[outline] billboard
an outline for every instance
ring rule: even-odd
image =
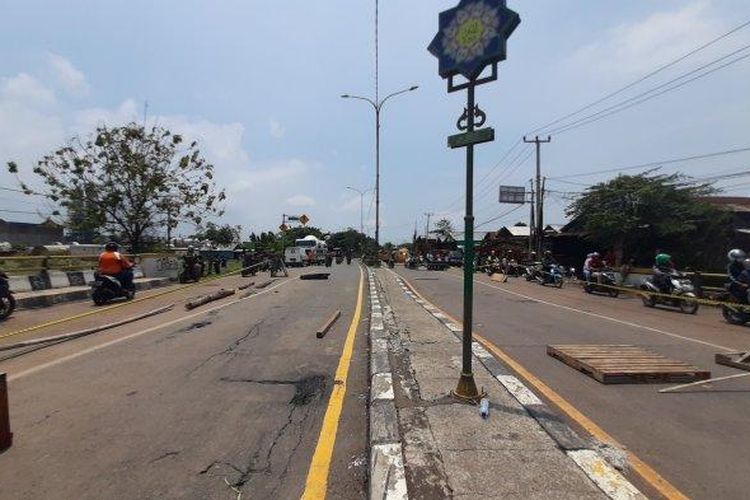
[[[501,185],[499,188],[499,203],[524,204],[525,202],[526,195],[524,186],[505,186]]]

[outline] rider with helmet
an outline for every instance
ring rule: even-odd
[[[592,274],[595,272],[599,272],[603,268],[603,264],[600,255],[597,251],[592,253],[588,254],[586,259],[583,265],[583,274],[585,281],[590,282],[592,281]]]
[[[730,281],[729,286],[729,292],[734,296],[743,300],[744,301],[747,297],[748,283],[738,280],[745,270],[744,262],[746,259],[746,253],[740,249],[733,249],[728,252],[727,256],[729,261],[727,268],[727,273]]]
[[[98,272],[104,275],[108,275],[116,278],[125,290],[134,290],[132,263],[118,251],[119,247],[117,243],[110,242],[105,245],[105,249],[100,255],[98,261]]]
[[[672,292],[672,284],[671,277],[675,271],[675,267],[670,255],[662,252],[659,252],[655,258],[655,264],[652,269],[654,273],[653,279],[653,283],[659,288],[662,293],[669,294]]]

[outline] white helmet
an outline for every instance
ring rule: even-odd
[[[745,259],[742,261],[743,267],[747,270],[749,270],[750,268],[750,259]]]
[[[739,249],[733,249],[728,252],[727,256],[730,261],[733,261],[740,262],[746,259],[746,254],[743,250]]]

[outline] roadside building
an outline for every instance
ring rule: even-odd
[[[39,224],[7,221],[0,219],[0,242],[7,242],[14,246],[33,247],[52,244],[58,242],[63,241],[63,227],[55,223],[49,219]]]

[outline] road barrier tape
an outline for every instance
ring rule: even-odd
[[[160,292],[155,294],[108,306],[103,308],[99,308],[82,313],[23,328],[15,331],[0,335],[0,340],[3,339],[16,336],[83,318],[149,300],[202,285],[209,282],[239,274],[243,271],[267,263],[265,262],[256,264],[227,273],[211,277],[204,280]]]
[[[603,284],[604,283],[592,282],[593,286],[614,290],[639,296],[647,296],[667,298],[673,300],[696,303],[711,307],[727,307],[733,309],[741,310],[750,313],[750,304],[743,304],[735,302],[713,300],[697,297],[687,297],[644,290],[637,288]],[[571,282],[583,288],[586,284],[586,280],[576,280]],[[504,273],[492,273],[495,274],[506,274]],[[567,281],[569,284],[571,281]]]

